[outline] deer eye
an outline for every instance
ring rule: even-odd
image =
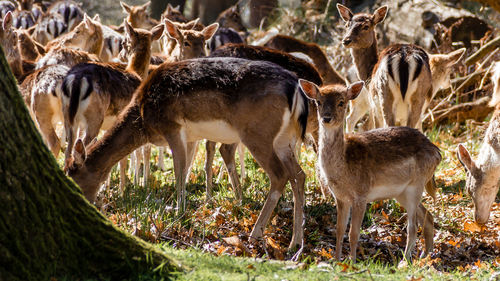
[[[190,45],[190,43],[188,42],[184,42],[184,46],[189,47]]]
[[[369,28],[368,24],[367,26],[366,24],[365,27],[364,25],[362,29],[364,30],[368,30]]]
[[[341,107],[345,106],[344,105],[344,102],[342,101],[340,102],[339,102],[338,106]]]

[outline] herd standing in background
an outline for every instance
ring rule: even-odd
[[[405,258],[411,259],[418,225],[422,225],[425,242],[424,256],[433,250],[433,217],[420,202],[424,188],[434,198],[436,191],[433,175],[442,158],[439,149],[422,134],[422,116],[438,90],[449,85],[451,68],[465,54],[465,48],[446,54],[429,54],[421,47],[411,44],[393,44],[379,54],[374,27],[385,19],[388,9],[385,5],[371,14],[355,14],[340,3],[336,6],[347,27],[342,44],[350,49],[357,75],[349,84],[335,71],[318,45],[280,34],[265,42],[265,47],[244,44],[248,32],[242,23],[238,5],[225,10],[214,23],[205,27],[197,19],[189,21],[176,9],[168,5],[159,22],[149,17],[146,11],[149,3],[139,6],[121,5],[127,16],[120,27],[103,25],[98,15],[91,19],[74,1],[58,1],[47,6],[28,0],[0,1],[0,42],[30,113],[52,153],[57,157],[67,139],[64,170],[80,185],[86,198],[93,202],[114,165],[120,162],[120,189],[127,181],[126,167],[131,154],[130,168],[134,174],[134,183],[138,184],[140,159],[144,161],[143,185],[148,183],[151,145],[169,146],[173,157],[178,212],[186,209],[186,183],[199,140],[207,140],[207,197],[211,196],[213,162],[216,141],[222,143],[220,149],[237,201],[242,199],[241,184],[236,170],[235,151],[243,143],[270,178],[271,186],[267,199],[250,235],[251,239],[260,239],[288,181],[292,187],[294,204],[293,236],[289,247],[304,246],[305,175],[298,163],[296,147],[308,139],[318,156],[317,168],[323,192],[329,191],[335,196],[337,211],[337,236],[343,237],[351,212],[351,227],[349,235],[351,258],[355,260],[361,222],[368,202],[394,197],[407,211],[408,222]],[[494,68],[493,82],[495,86],[492,104],[495,108],[477,160],[473,160],[464,146],[458,145],[457,154],[467,173],[466,187],[474,201],[476,222],[486,223],[499,186],[500,166],[500,61]],[[370,131],[353,133],[356,124],[368,112]],[[342,239],[337,238],[336,257],[340,260]],[[56,134],[57,123],[64,123],[63,137]],[[159,166],[163,169],[164,150],[160,149]],[[96,139],[101,129],[106,131],[102,138]]]

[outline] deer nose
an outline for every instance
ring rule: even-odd
[[[351,39],[345,38],[344,38],[342,42],[344,46],[348,46],[352,41]]]
[[[330,123],[330,122],[332,118],[330,117],[323,117],[323,122],[326,123]]]

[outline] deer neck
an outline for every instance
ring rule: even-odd
[[[339,74],[335,71],[329,62],[324,52],[317,46],[308,46],[308,51],[307,49],[306,54],[310,56],[323,79],[325,84],[341,83],[341,84],[345,83],[343,78],[341,78]]]
[[[492,117],[484,138],[481,148],[479,153],[477,162],[478,166],[485,170],[493,172],[494,171],[499,172],[494,174],[500,175],[500,105],[497,105]]]
[[[96,30],[93,35],[91,41],[90,39],[88,43],[89,45],[87,47],[88,53],[93,54],[94,54],[99,57],[101,53],[103,48],[104,40],[103,31],[101,27],[95,26]]]
[[[87,176],[85,180],[92,182],[87,185],[93,188],[97,188],[100,183],[104,181],[114,165],[119,161],[147,142],[145,131],[140,113],[139,105],[135,104],[133,100],[128,108],[124,108],[124,112],[113,128],[106,133],[101,140],[94,145],[90,147],[88,155],[84,165],[87,171]]]
[[[345,145],[343,125],[335,128],[326,128],[320,120],[319,133],[319,147],[320,155],[319,160],[321,166],[327,169],[333,168],[339,172],[344,165],[345,161],[344,149]]]
[[[357,68],[358,78],[365,81],[371,78],[372,73],[375,66],[378,61],[378,56],[377,41],[373,32],[373,43],[369,47],[356,49],[354,48],[351,49],[351,55]]]
[[[142,81],[143,80],[147,77],[151,56],[151,48],[146,46],[141,46],[143,47],[139,48],[132,53],[129,59],[128,65],[126,70],[130,72],[134,72],[141,77]]]

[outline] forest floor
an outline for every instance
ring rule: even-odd
[[[433,214],[435,223],[434,250],[428,257],[421,259],[416,258],[410,266],[402,270],[397,267],[402,258],[406,240],[405,211],[394,199],[370,203],[364,218],[358,251],[358,262],[354,264],[347,260],[340,262],[334,259],[335,244],[336,208],[332,196],[323,199],[315,173],[316,154],[309,148],[302,147],[300,163],[306,174],[305,239],[304,251],[298,263],[284,262],[294,254],[286,250],[292,235],[293,201],[289,186],[280,200],[264,233],[264,239],[256,244],[248,243],[248,237],[262,207],[269,189],[269,182],[264,172],[247,152],[245,156],[247,175],[244,184],[244,199],[240,205],[236,202],[218,152],[213,166],[214,178],[214,197],[207,201],[205,194],[205,175],[204,170],[205,150],[204,143],[200,144],[187,187],[188,195],[187,211],[180,217],[175,214],[175,193],[173,163],[169,153],[166,158],[166,171],[159,170],[155,164],[151,164],[152,176],[146,188],[128,183],[123,195],[118,188],[118,170],[112,171],[111,188],[102,190],[100,197],[101,211],[114,223],[122,229],[152,243],[158,244],[191,268],[187,275],[178,277],[183,280],[209,279],[220,280],[257,280],[265,275],[267,279],[294,280],[304,279],[308,280],[357,279],[407,279],[411,280],[469,278],[498,280],[500,273],[500,195],[496,199],[488,224],[481,226],[473,222],[473,205],[470,197],[464,190],[465,172],[455,155],[457,143],[463,143],[470,149],[473,156],[477,155],[481,137],[486,127],[483,123],[467,123],[461,126],[440,126],[425,133],[441,150],[443,159],[435,174],[439,189],[436,202],[426,194],[423,199],[424,206]],[[414,257],[418,257],[423,248],[423,238],[419,233]],[[347,257],[349,249],[347,234],[343,244],[343,257]],[[158,149],[153,149],[152,163],[156,163]],[[222,168],[224,173],[220,181],[216,182]]]

